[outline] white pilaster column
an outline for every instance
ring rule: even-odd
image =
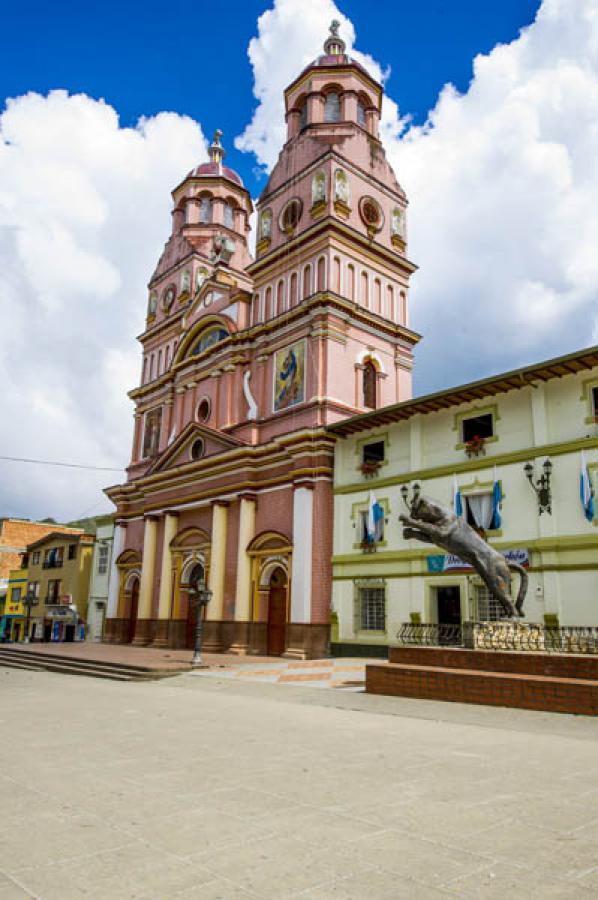
[[[309,487],[296,487],[293,496],[293,548],[291,594],[291,612],[290,619],[291,623],[308,623],[311,619],[312,550],[313,546],[313,490]]]
[[[168,639],[168,623],[171,611],[172,580],[171,576],[172,570],[172,560],[170,544],[177,532],[178,518],[177,513],[166,512],[164,522],[159,596],[158,611],[158,629],[154,644],[166,647]]]
[[[118,521],[114,528],[109,582],[107,610],[106,616],[108,619],[117,617],[118,613],[118,608],[120,581],[118,568],[116,562],[124,547],[126,532],[126,526]]]
[[[256,501],[255,495],[247,494],[240,497],[240,510],[238,544],[235,608],[235,621],[246,622],[250,620],[251,590],[251,561],[246,551],[247,546],[253,537],[255,529]]]
[[[156,516],[146,516],[145,522],[142,567],[140,583],[137,632],[133,643],[147,643],[150,637],[148,626],[141,623],[152,618],[152,593],[154,577],[158,520]]]
[[[221,621],[223,617],[224,603],[224,589],[228,512],[228,501],[214,501],[212,508],[212,527],[209,584],[209,588],[212,592],[212,597],[206,609],[206,619],[210,621]]]

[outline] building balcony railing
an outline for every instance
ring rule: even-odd
[[[58,559],[56,560],[47,560],[42,563],[42,568],[45,569],[61,568],[63,564],[63,559]]]
[[[488,622],[476,622],[470,621],[459,624],[419,623],[403,623],[397,634],[398,644],[404,646],[460,646],[473,649],[484,650],[558,653],[577,654],[598,654],[598,626],[558,626],[552,627],[539,624],[512,621],[507,619]]]

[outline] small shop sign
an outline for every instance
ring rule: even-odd
[[[429,573],[439,573],[457,570],[472,570],[472,566],[455,555],[449,554],[439,554],[426,557],[427,565],[427,569]],[[505,550],[502,554],[507,561],[515,563],[525,567],[529,567],[529,549],[521,548]]]

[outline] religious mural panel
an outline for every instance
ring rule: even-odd
[[[275,355],[274,376],[274,411],[281,411],[305,401],[305,342],[301,341],[286,348],[277,351]]]

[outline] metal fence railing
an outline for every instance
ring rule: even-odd
[[[580,654],[598,654],[598,626],[564,626],[552,627],[531,623],[498,620],[493,622],[465,622],[460,625],[450,625],[434,623],[403,623],[397,634],[398,644],[405,646],[460,646],[473,649]]]

